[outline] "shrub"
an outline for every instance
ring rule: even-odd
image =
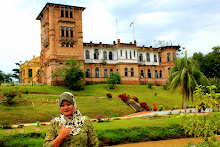
[[[168,85],[163,85],[164,90],[167,90],[168,89]]]
[[[154,105],[153,110],[156,111],[158,110],[157,103],[152,104]]]
[[[0,99],[3,98],[3,99],[6,98],[6,100],[5,101],[8,106],[14,103],[13,99],[18,95],[20,96],[18,97],[22,97],[20,93],[19,92],[19,91],[9,88],[7,89],[1,90],[0,93]]]
[[[189,108],[194,108],[194,106],[192,105],[190,105]]]
[[[112,94],[111,93],[107,93],[106,95],[108,98],[112,98]]]
[[[152,88],[153,84],[154,83],[148,83],[148,88]]]
[[[159,105],[158,109],[161,110],[165,110],[165,107],[163,105]]]
[[[104,115],[97,115],[96,118],[98,121],[99,122],[103,122],[104,120],[103,121]]]
[[[115,85],[118,84],[122,83],[121,82],[121,76],[119,74],[115,73],[113,75],[112,73],[108,79],[107,78],[107,83],[110,84],[109,88],[111,89],[115,89]]]
[[[150,107],[148,106],[146,102],[140,102],[140,106],[147,111],[149,111]]]
[[[134,96],[132,99],[137,102],[139,101],[138,98]]]
[[[119,99],[120,97],[122,101],[127,102],[130,98],[130,96],[125,94],[122,94],[118,95]]]
[[[178,108],[178,106],[175,106],[174,109],[177,110]]]

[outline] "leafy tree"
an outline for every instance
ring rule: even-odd
[[[203,54],[199,52],[200,53],[194,53],[193,55],[193,59],[196,60],[199,66],[201,71],[204,73],[207,78],[220,78],[220,46],[216,46],[211,49],[214,50],[206,55],[203,55]]]
[[[182,109],[183,107],[183,103],[185,99],[185,113],[186,111],[186,104],[187,100],[189,100],[190,96],[192,101],[193,101],[193,92],[196,86],[197,85],[201,84],[204,85],[209,84],[209,81],[199,69],[196,63],[193,59],[188,59],[187,57],[187,53],[185,50],[185,57],[180,59],[176,61],[174,66],[170,69],[170,74],[172,74],[168,77],[167,82],[169,84],[169,88],[172,90],[180,86],[180,91],[182,94]]]
[[[82,69],[79,67],[82,65],[73,58],[72,58],[68,60],[65,60],[64,63],[65,65],[61,68],[56,71],[53,75],[53,77],[57,75],[60,75],[61,77],[65,77],[64,81],[66,82],[68,87],[73,90],[81,90],[84,79],[84,73]]]
[[[13,72],[12,77],[19,80],[19,68],[15,68],[11,70],[14,72],[14,74]],[[18,62],[20,63],[15,63],[16,65],[20,67],[21,65],[21,61]]]
[[[12,80],[12,74],[8,73],[10,74],[4,74],[4,82],[11,82]]]
[[[0,69],[0,83],[3,82],[4,82],[4,74]]]
[[[203,115],[203,117],[200,117],[194,114],[190,114],[192,115],[183,115],[179,117],[183,117],[184,125],[185,132],[189,134],[190,135],[194,135],[195,137],[199,137],[205,141],[205,144],[200,142],[198,146],[216,146],[216,147],[220,145],[220,142],[216,140],[218,130],[219,130],[220,123],[219,120],[220,119],[219,115],[213,115],[215,116],[207,115]],[[216,88],[216,86],[206,86],[208,87],[202,86],[197,86],[196,88],[195,95],[196,99],[197,97],[197,108],[203,109],[204,111],[207,107],[208,108],[214,109],[217,103],[217,99],[219,96],[219,94],[214,92],[214,91]],[[208,138],[209,136],[210,138],[210,139]]]
[[[115,74],[111,74],[107,80],[107,83],[110,84],[111,84],[110,89],[115,89],[116,85],[116,84],[120,84],[121,82],[121,76],[117,73],[113,73]]]

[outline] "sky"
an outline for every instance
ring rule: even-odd
[[[204,55],[212,51],[212,47],[220,45],[220,0],[6,0],[1,2],[0,16],[1,20],[0,26],[1,30],[0,37],[0,70],[6,74],[11,73],[13,68],[20,68],[14,64],[19,62],[23,63],[30,60],[35,56],[40,56],[41,47],[40,34],[40,21],[35,19],[39,14],[47,2],[52,3],[63,4],[83,7],[87,7],[83,12],[83,42],[91,42],[96,43],[103,42],[101,43],[111,44],[119,38],[122,43],[128,43],[136,41],[138,46],[150,46],[157,47],[155,41],[161,40],[167,42],[172,42],[172,45],[180,45],[186,48],[188,57],[190,57],[196,52],[202,52]],[[129,25],[133,22],[133,25]]]

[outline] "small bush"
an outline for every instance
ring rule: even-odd
[[[194,108],[194,106],[192,105],[190,105],[189,108]]]
[[[107,93],[106,95],[108,98],[112,98],[112,94],[111,93]]]
[[[168,85],[163,85],[164,90],[167,90],[168,89]]]
[[[138,98],[134,96],[132,99],[138,103],[139,102]]]
[[[156,111],[158,110],[157,103],[152,104],[154,105],[153,110]]]
[[[148,88],[152,88],[153,84],[154,83],[148,83]]]
[[[159,105],[158,108],[160,110],[165,110],[165,107],[163,105]]]
[[[146,102],[140,102],[140,106],[147,111],[149,111],[150,107],[148,106]]]
[[[120,97],[122,101],[127,102],[130,98],[130,96],[125,94],[122,94],[118,95],[119,99]]]

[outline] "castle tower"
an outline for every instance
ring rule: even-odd
[[[51,3],[47,3],[35,20],[40,20],[41,22],[41,70],[40,75],[41,83],[46,84],[50,86],[62,85],[64,80],[57,76],[53,76],[57,69],[63,66],[63,61],[69,59],[73,57],[80,62],[84,61],[83,41],[82,22],[82,13],[85,8],[76,6],[64,5]]]

